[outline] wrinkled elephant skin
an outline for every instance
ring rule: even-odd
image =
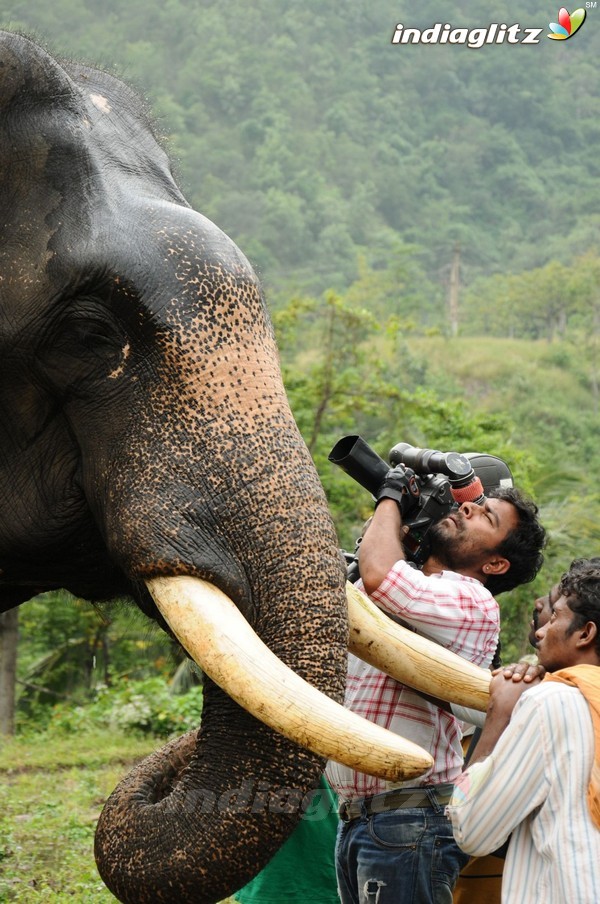
[[[0,345],[2,433],[0,444],[0,611],[22,603],[39,592],[62,587],[91,600],[130,595],[145,612],[163,624],[143,581],[167,575],[190,575],[205,579],[230,596],[267,646],[287,665],[335,700],[342,700],[347,646],[344,571],[321,486],[285,399],[273,336],[259,286],[249,263],[226,235],[187,205],[135,96],[113,77],[72,63],[61,65],[30,40],[4,32],[0,37]],[[267,861],[295,825],[299,800],[316,785],[323,760],[284,739],[246,713],[214,684],[207,682],[202,730],[188,734],[136,768],[108,801],[97,834],[97,863],[107,885],[122,901],[216,901],[237,889]]]

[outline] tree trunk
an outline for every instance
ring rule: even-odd
[[[459,329],[459,300],[460,278],[460,244],[455,245],[450,275],[450,281],[448,305],[449,311],[450,333],[452,337],[457,337]]]
[[[0,614],[0,735],[13,735],[15,726],[15,696],[18,630],[18,607]]]

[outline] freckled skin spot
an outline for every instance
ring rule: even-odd
[[[26,38],[0,33],[0,255],[0,611],[59,586],[91,600],[130,596],[154,619],[158,614],[143,585],[143,578],[189,573],[210,580],[229,594],[272,650],[303,677],[339,701],[343,694],[347,640],[343,568],[322,488],[286,401],[270,322],[256,277],[241,251],[214,225],[188,207],[137,98],[126,86],[104,73],[55,61]],[[316,785],[323,762],[263,727],[207,680],[201,733],[192,732],[138,766],[110,797],[97,829],[96,855],[102,878],[120,900],[136,902],[213,902],[230,895],[260,869],[286,837],[298,816],[275,805],[282,788],[305,792]]]

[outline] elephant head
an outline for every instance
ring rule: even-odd
[[[225,234],[186,203],[136,96],[112,76],[73,63],[60,64],[31,40],[14,34],[0,34],[0,412],[0,612],[44,591],[62,587],[93,601],[127,596],[182,641],[214,680],[207,680],[202,725],[137,767],[108,800],[97,830],[96,857],[102,877],[121,901],[216,901],[240,887],[270,858],[298,820],[299,800],[315,785],[325,757],[332,756],[363,769],[398,778],[423,773],[430,761],[422,751],[346,713],[342,706],[348,636],[344,568],[323,491],[286,401],[273,335],[258,282],[246,258]]]

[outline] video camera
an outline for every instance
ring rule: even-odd
[[[401,464],[415,472],[415,486],[414,503],[403,518],[404,526],[408,528],[403,544],[407,559],[421,566],[429,556],[429,533],[431,526],[467,501],[483,503],[485,494],[496,488],[515,486],[509,466],[500,458],[482,453],[459,453],[417,448],[406,443],[398,443],[389,451],[389,466],[359,435],[349,435],[339,439],[327,458],[342,469],[375,497],[391,467]],[[348,566],[348,578],[353,581],[358,580],[357,546],[354,554],[345,553]]]

